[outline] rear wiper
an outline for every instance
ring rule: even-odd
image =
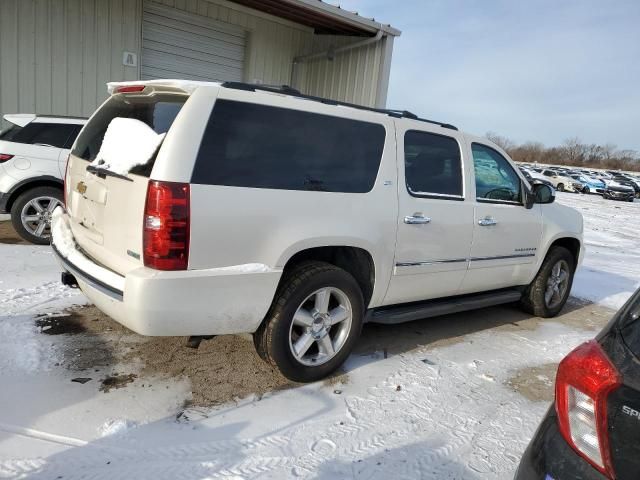
[[[128,181],[133,182],[133,179],[121,174],[117,173],[105,168],[101,168],[93,165],[86,166],[86,171],[90,173],[94,174],[101,178],[105,178],[106,176],[110,176]]]

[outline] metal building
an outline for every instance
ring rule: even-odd
[[[89,116],[106,96],[105,82],[157,78],[180,78],[202,80],[234,80],[275,85],[291,85],[305,93],[371,106],[385,106],[394,38],[401,34],[397,29],[317,0],[0,0],[0,113],[28,113]]]

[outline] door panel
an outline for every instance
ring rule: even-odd
[[[474,173],[477,199],[474,203],[473,242],[471,247],[469,268],[459,293],[469,293],[526,284],[530,281],[537,258],[542,253],[537,250],[542,234],[542,216],[540,206],[535,204],[530,210],[522,204],[523,192],[522,181],[515,169],[506,158],[490,147],[475,143],[479,148],[471,146],[471,155],[474,159]]]
[[[412,129],[398,128],[398,160],[399,180],[398,184],[399,212],[395,263],[393,273],[384,303],[388,305],[448,296],[456,294],[465,275],[473,230],[473,205],[465,199],[465,187],[461,136],[455,131],[442,136],[438,129],[421,124]]]

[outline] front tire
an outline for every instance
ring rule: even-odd
[[[56,207],[63,204],[63,193],[61,189],[47,186],[43,186],[28,190],[20,195],[13,204],[11,210],[11,218],[13,226],[17,233],[24,239],[34,244],[41,245],[48,245],[50,242],[51,230],[50,232],[51,217]]]
[[[591,193],[589,187],[584,187],[583,192],[581,193],[586,194],[587,194],[587,195]]]
[[[571,289],[576,266],[574,257],[568,249],[560,246],[554,246],[549,251],[538,273],[531,284],[526,289],[521,300],[521,307],[528,313],[545,318],[554,317],[562,310],[569,296]]]
[[[314,261],[302,263],[286,274],[279,287],[269,313],[254,335],[254,344],[258,353],[264,360],[278,368],[285,377],[295,382],[313,382],[324,378],[341,366],[350,354],[359,337],[362,328],[364,312],[364,302],[361,290],[355,279],[346,271],[328,263]]]
[[[565,189],[564,184],[560,183],[558,183],[556,188],[558,191],[563,192]]]

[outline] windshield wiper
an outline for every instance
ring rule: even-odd
[[[93,165],[86,166],[86,171],[90,173],[94,174],[101,178],[105,178],[106,176],[110,176],[128,181],[133,182],[133,179],[121,174],[117,173],[105,168],[101,168]]]

